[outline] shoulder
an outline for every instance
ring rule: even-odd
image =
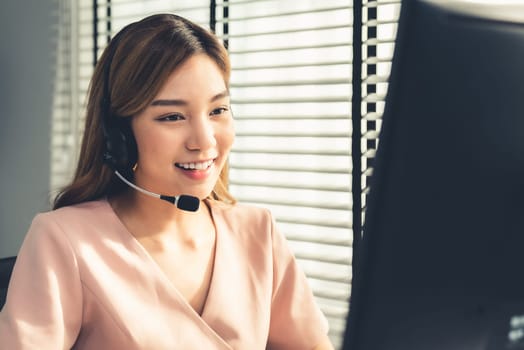
[[[42,223],[55,221],[60,222],[76,222],[77,220],[84,221],[95,218],[102,212],[107,211],[108,204],[105,199],[100,199],[102,200],[90,201],[81,203],[37,214],[32,222]]]
[[[110,207],[106,200],[99,200],[95,201],[91,201],[69,206],[46,212],[37,214],[34,218],[31,224],[30,231],[47,232],[55,232],[59,231],[68,233],[82,231],[86,228],[99,225],[105,222],[109,219],[111,214]]]
[[[271,213],[268,209],[251,205],[237,203],[233,205],[225,204],[215,201],[209,201],[207,202],[211,209],[215,218],[224,221],[229,226],[233,228],[244,228],[252,227],[260,229],[262,228],[271,229],[274,221]]]
[[[38,215],[57,218],[61,218],[74,217],[88,215],[96,213],[101,211],[105,211],[109,205],[106,199],[101,199],[99,200],[89,201],[73,205],[63,207],[58,209],[43,213]]]

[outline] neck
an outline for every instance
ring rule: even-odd
[[[115,212],[128,229],[137,239],[146,238],[160,237],[167,234],[173,235],[173,233],[181,239],[185,241],[191,238],[195,233],[204,230],[204,226],[208,228],[211,217],[209,210],[206,205],[201,204],[196,212],[183,211],[167,201],[152,197],[130,189],[124,193],[111,199],[110,202]]]

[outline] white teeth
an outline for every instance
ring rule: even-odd
[[[204,170],[208,168],[213,162],[213,160],[208,160],[210,161],[195,163],[196,162],[186,163],[176,163],[177,166],[187,170]]]

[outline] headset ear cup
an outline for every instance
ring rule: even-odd
[[[122,169],[126,169],[129,164],[128,160],[127,144],[125,135],[121,131],[116,130],[113,136],[112,143],[113,148],[113,152],[116,162],[117,168]]]
[[[130,128],[127,121],[121,120],[117,120],[121,118],[114,116],[110,116],[110,121],[105,121],[104,126],[104,132],[106,147],[104,158],[106,163],[117,170],[123,171],[131,168],[136,162],[136,144]]]
[[[122,135],[125,143],[125,159],[127,163],[127,169],[132,169],[137,162],[138,158],[138,151],[136,141],[130,126],[130,122],[126,121],[121,130]]]

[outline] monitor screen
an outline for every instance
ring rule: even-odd
[[[365,220],[363,238],[357,260],[344,345],[345,350],[487,350],[524,349],[524,1],[431,1],[403,1],[388,92]]]

